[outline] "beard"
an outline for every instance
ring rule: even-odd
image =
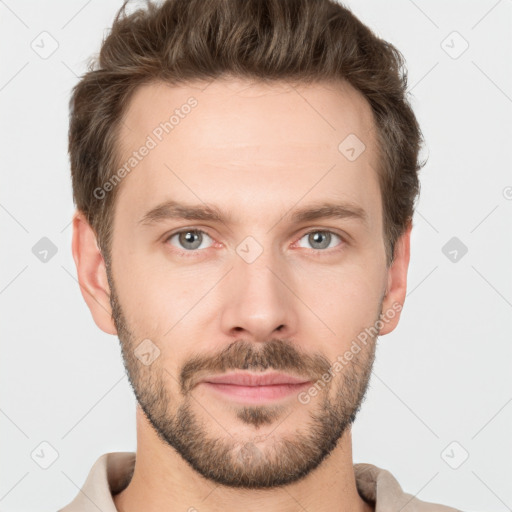
[[[225,429],[226,435],[213,436],[209,425],[219,424],[192,392],[199,373],[220,374],[227,370],[278,371],[290,371],[297,375],[310,377],[313,382],[322,382],[322,377],[333,365],[322,355],[311,356],[300,351],[295,345],[276,337],[265,343],[252,344],[244,340],[233,342],[219,353],[192,357],[182,365],[178,376],[174,376],[161,364],[162,358],[158,358],[146,367],[136,356],[135,350],[142,340],[129,327],[115,290],[113,279],[107,265],[107,274],[111,292],[110,299],[112,314],[120,342],[124,365],[129,381],[139,405],[160,439],[179,454],[196,472],[214,483],[233,488],[260,489],[282,486],[299,481],[320,465],[334,449],[340,439],[353,423],[366,395],[374,361],[377,335],[370,338],[336,376],[330,380],[312,401],[307,422],[297,422],[293,434],[272,435],[279,425],[294,413],[305,402],[295,404],[235,405],[233,412],[240,422],[257,430],[266,425],[274,425],[265,436],[255,432],[251,438],[236,437]],[[173,393],[165,383],[174,380],[179,391]],[[197,415],[199,410],[206,420]]]

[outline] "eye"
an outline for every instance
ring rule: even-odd
[[[318,249],[322,250],[331,248],[339,244],[332,245],[331,243],[337,238],[342,242],[344,242],[340,235],[330,231],[324,230],[314,230],[305,234],[299,241],[305,238],[310,245],[311,243],[312,249]]]
[[[198,249],[205,249],[203,244],[205,237],[211,241],[213,240],[203,231],[195,229],[187,229],[175,233],[169,236],[166,240],[166,242],[170,242],[171,244],[179,249],[185,249],[186,252],[194,251]],[[177,244],[171,242],[175,237],[177,241]]]
[[[204,231],[199,229],[185,229],[169,235],[165,240],[165,243],[169,243],[181,251],[181,253],[191,253],[208,248],[208,240],[213,243],[213,239]],[[343,242],[345,241],[340,235],[328,230],[317,230],[310,231],[302,236],[297,243],[302,247],[301,240],[305,239],[310,245],[313,250],[321,251],[342,245],[342,243],[334,243],[336,238]]]

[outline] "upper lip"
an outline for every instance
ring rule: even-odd
[[[219,384],[229,384],[243,386],[257,386],[293,384],[300,384],[308,382],[310,380],[303,378],[294,376],[287,374],[279,373],[256,374],[244,372],[246,373],[232,373],[208,377],[201,380],[204,382]]]

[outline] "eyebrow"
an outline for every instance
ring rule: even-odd
[[[174,219],[212,221],[223,223],[228,223],[232,222],[232,215],[228,214],[223,214],[217,207],[205,204],[193,205],[184,204],[173,200],[167,200],[148,211],[138,222],[140,225],[148,225],[157,224],[165,220]],[[354,219],[362,222],[368,224],[368,215],[366,211],[359,206],[352,203],[341,203],[323,202],[314,204],[294,211],[290,214],[285,214],[281,219],[289,215],[291,222],[298,223],[328,218],[335,219]]]

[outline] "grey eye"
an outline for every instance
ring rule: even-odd
[[[316,230],[305,234],[301,239],[307,238],[307,242],[310,244],[312,249],[326,249],[332,247],[331,242],[337,238],[340,240],[342,240],[340,236],[332,232],[328,231]]]
[[[212,240],[204,231],[198,230],[184,230],[174,234],[169,237],[168,241],[173,245],[181,249],[185,249],[191,251],[198,249],[203,249],[206,247],[201,247],[206,238]],[[178,245],[172,243],[172,240],[177,237]]]

